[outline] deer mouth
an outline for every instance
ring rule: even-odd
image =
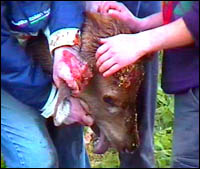
[[[99,154],[103,154],[107,151],[110,146],[110,143],[106,137],[103,132],[100,132],[100,136],[98,138],[97,136],[95,140],[94,141],[94,153]]]
[[[95,124],[92,126],[91,127],[95,134],[94,139],[94,153],[97,154],[103,154],[107,151],[110,146],[110,143],[105,135],[102,130],[100,130],[98,126]]]
[[[92,131],[93,129],[94,135],[93,141],[94,145],[94,153],[97,154],[103,154],[107,151],[110,146],[110,143],[105,135],[102,130],[98,127],[96,123],[94,123],[91,127]],[[80,99],[80,102],[83,109],[89,114],[90,114],[90,109],[87,103],[82,99]]]
[[[132,154],[134,153],[134,149],[130,148],[131,147],[124,142],[124,143],[117,142],[113,140],[112,141],[112,142],[109,141],[103,131],[97,127],[98,128],[97,130],[95,125],[95,129],[92,128],[95,134],[94,141],[94,153],[97,154],[104,154],[111,146],[111,148],[115,148],[119,151],[118,152],[124,153],[128,153]]]

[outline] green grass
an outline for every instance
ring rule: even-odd
[[[165,94],[161,88],[161,73],[159,73],[158,81],[157,100],[157,106],[155,118],[154,139],[154,147],[155,149],[154,154],[155,152],[156,166],[158,168],[170,168],[172,152],[172,144],[173,126],[173,122],[174,114],[173,116],[174,108],[174,99],[172,95],[169,95]],[[160,62],[162,62],[162,57],[163,53],[161,53]]]
[[[173,127],[172,129],[173,121],[173,107],[174,101],[172,97],[165,94],[162,91],[159,86],[158,90],[157,107],[155,125],[154,139],[155,151],[156,167],[161,168],[170,168],[172,148],[172,141]]]
[[[1,168],[6,168],[6,166],[3,160],[3,158],[1,154]]]

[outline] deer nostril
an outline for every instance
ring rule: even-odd
[[[111,105],[111,106],[115,106],[114,99],[113,101],[112,97],[108,96],[104,96],[103,99],[103,101]]]
[[[123,148],[121,152],[120,150],[121,153],[134,154],[135,150],[130,150],[127,148]]]
[[[125,149],[125,152],[131,154],[132,154],[136,151],[133,150],[129,151],[131,150]]]

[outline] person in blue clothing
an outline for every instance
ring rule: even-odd
[[[154,149],[153,136],[156,105],[157,86],[158,68],[158,53],[156,52],[152,55],[152,59],[149,59],[145,64],[145,77],[141,87],[139,96],[138,107],[139,132],[141,144],[134,154],[120,153],[120,167],[125,168],[155,168]],[[118,1],[125,5],[132,13],[134,15],[140,18],[143,18],[161,11],[161,5],[159,1]]]
[[[64,118],[58,117],[54,118],[54,123],[58,125],[63,124],[68,124],[61,127],[54,127],[54,129],[49,128],[49,132],[46,123],[46,118],[53,117],[55,104],[58,96],[57,88],[59,87],[61,81],[67,82],[70,87],[76,88],[76,84],[72,79],[72,74],[68,71],[67,77],[63,72],[70,69],[69,65],[63,60],[63,52],[67,52],[69,56],[74,57],[73,46],[77,45],[78,39],[80,35],[80,28],[84,19],[83,16],[83,6],[82,2],[62,1],[40,1],[36,2],[30,1],[1,1],[1,94],[1,145],[3,156],[7,166],[13,168],[46,168],[63,167],[83,168],[90,167],[89,160],[84,146],[83,135],[83,126],[73,123],[77,122],[86,125],[92,125],[92,119],[86,115],[84,111],[81,107],[79,101],[71,97],[70,100],[71,104],[65,104],[65,109],[69,110]],[[40,66],[34,63],[31,57],[25,52],[24,47],[27,41],[30,37],[37,36],[40,31],[44,32],[48,39],[50,51],[54,59],[53,72],[53,79],[43,72]]]

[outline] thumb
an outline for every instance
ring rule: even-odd
[[[107,42],[109,38],[100,38],[99,41],[100,44],[103,44]]]
[[[55,75],[53,75],[53,81],[56,87],[59,88],[61,83],[61,79]]]
[[[82,120],[83,124],[89,126],[93,125],[94,121],[92,117],[89,115],[84,115],[83,117],[82,115]]]

